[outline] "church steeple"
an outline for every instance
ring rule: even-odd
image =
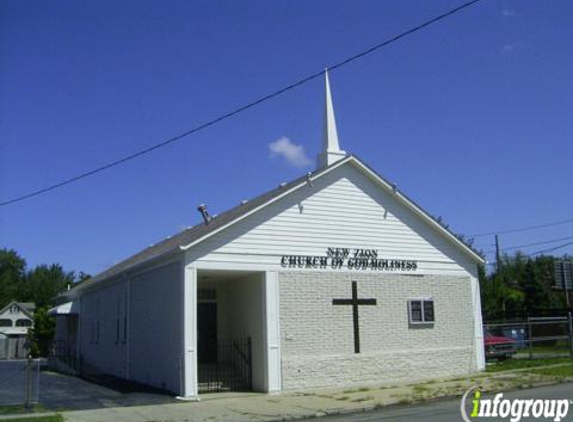
[[[317,168],[319,169],[327,166],[345,157],[346,155],[345,151],[340,149],[336,124],[331,93],[328,72],[327,68],[325,71],[325,115],[324,124],[323,145],[321,153],[318,156]]]

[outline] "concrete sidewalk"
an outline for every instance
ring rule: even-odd
[[[484,391],[506,391],[573,380],[531,373],[523,370],[495,373],[479,374],[469,377],[453,379],[439,379],[413,384],[375,385],[353,388],[284,393],[276,396],[252,393],[235,393],[203,395],[200,402],[184,402],[144,406],[106,408],[90,410],[61,412],[67,422],[149,422],[153,421],[186,422],[205,422],[224,421],[228,422],[289,420],[337,414],[366,411],[395,404],[407,404],[461,395],[471,387],[477,387]]]

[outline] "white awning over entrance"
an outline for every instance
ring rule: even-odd
[[[62,315],[79,314],[79,302],[75,301],[71,301],[50,309],[48,312],[48,315],[53,316]]]

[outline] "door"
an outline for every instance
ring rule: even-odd
[[[197,321],[198,363],[217,363],[217,304],[213,302],[200,303],[197,304],[198,317]]]

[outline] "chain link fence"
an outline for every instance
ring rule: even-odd
[[[25,360],[0,360],[0,406],[15,405],[21,405],[30,406],[39,402],[40,388],[40,382],[41,360],[37,359],[27,359]]]
[[[522,321],[500,322],[489,322],[484,324],[484,339],[486,359],[491,359],[524,358],[534,359],[536,358],[573,357],[573,321],[571,313],[566,316],[550,317],[528,317]]]

